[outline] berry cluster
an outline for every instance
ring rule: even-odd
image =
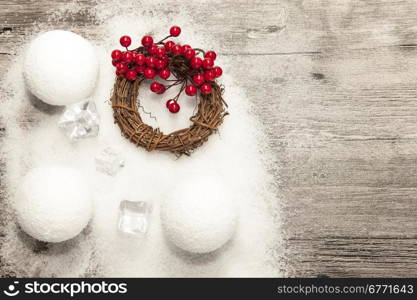
[[[143,45],[133,50],[128,49],[132,41],[129,36],[121,36],[120,43],[127,51],[114,50],[111,54],[113,67],[115,66],[117,76],[126,78],[128,80],[133,81],[140,77],[154,81],[150,85],[151,91],[158,94],[162,94],[171,87],[181,85],[180,91],[173,99],[169,99],[166,103],[168,110],[172,113],[177,113],[180,109],[178,102],[180,94],[184,91],[189,96],[197,96],[198,91],[202,94],[207,95],[212,92],[213,84],[214,80],[222,75],[222,69],[218,66],[213,66],[217,55],[214,51],[207,51],[197,48],[193,48],[188,44],[183,45],[177,44],[172,41],[165,41],[169,38],[179,36],[181,32],[181,28],[177,26],[171,26],[169,35],[160,41],[155,43],[152,37],[148,35],[143,36],[141,43]],[[154,80],[157,75],[165,82],[165,84]],[[172,74],[175,79],[169,79]]]

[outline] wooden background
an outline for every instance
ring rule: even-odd
[[[284,204],[286,257],[289,276],[339,276],[378,277],[417,276],[417,103],[416,99],[417,59],[417,0],[367,1],[330,0],[248,1],[227,1],[215,2],[217,4],[187,1],[188,8],[195,9],[195,16],[203,22],[208,33],[216,33],[222,43],[221,54],[233,56],[232,73],[241,78],[241,85],[257,106],[256,112],[262,116],[270,138],[267,142],[277,151],[274,168]],[[0,74],[5,72],[16,45],[35,22],[46,22],[51,8],[67,1],[45,0],[0,0]],[[62,21],[59,26],[77,25],[77,31],[94,37],[94,20],[84,15],[82,11]],[[86,9],[94,5],[94,1],[76,1]],[[166,6],[182,4],[171,0]]]

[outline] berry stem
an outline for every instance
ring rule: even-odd
[[[169,38],[173,36],[169,35],[167,36],[155,44],[158,44],[156,45],[162,44],[164,43],[162,42]]]
[[[136,51],[134,52],[145,54],[146,50],[146,48],[142,46],[139,47],[134,49],[131,51]]]
[[[178,101],[179,97],[183,91],[185,87],[186,83],[185,79],[182,83],[182,85],[179,92],[178,93],[173,99],[176,101]]]
[[[202,49],[198,48],[194,48],[195,51],[203,53],[203,57],[205,55],[205,51]]]
[[[166,89],[167,90],[172,87],[180,84],[183,83],[183,80],[175,80],[175,82],[167,86]]]

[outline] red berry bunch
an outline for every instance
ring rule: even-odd
[[[141,42],[142,46],[132,50],[127,49],[131,44],[131,38],[123,35],[120,39],[121,46],[125,47],[127,51],[115,50],[111,53],[113,67],[115,66],[117,76],[126,78],[128,80],[133,81],[140,77],[153,81],[150,85],[150,90],[157,94],[162,94],[171,87],[181,85],[180,91],[173,99],[169,99],[166,103],[168,110],[172,113],[177,113],[180,109],[178,102],[179,97],[183,91],[189,96],[197,96],[198,92],[204,95],[208,95],[212,92],[213,82],[222,75],[222,68],[213,64],[217,56],[213,50],[207,51],[197,48],[193,48],[188,44],[183,45],[166,40],[170,38],[179,36],[182,29],[178,26],[172,26],[167,37],[155,43],[152,36],[146,35],[142,37]],[[156,75],[170,84],[165,84],[155,80]],[[172,74],[175,79],[169,79]]]

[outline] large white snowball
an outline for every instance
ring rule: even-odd
[[[236,227],[237,219],[237,211],[235,202],[227,187],[222,185],[219,181],[220,179],[212,179],[204,178],[204,180],[186,180],[177,187],[163,203],[161,209],[161,220],[167,236],[176,246],[186,251],[194,253],[206,253],[214,251],[224,245],[233,235]]]
[[[69,167],[57,166],[49,166],[31,170],[24,178],[16,194],[16,199],[15,206],[19,223],[22,229],[28,234],[38,240],[49,242],[61,242],[72,238],[79,234],[88,223],[92,215],[92,199],[90,190],[81,173],[74,169]]]
[[[30,43],[25,54],[23,74],[29,90],[37,97],[41,100],[52,105],[66,105],[84,100],[92,94],[96,85],[98,75],[99,67],[97,56],[93,47],[88,41],[79,35],[71,32],[59,30],[54,30],[41,34]]]

